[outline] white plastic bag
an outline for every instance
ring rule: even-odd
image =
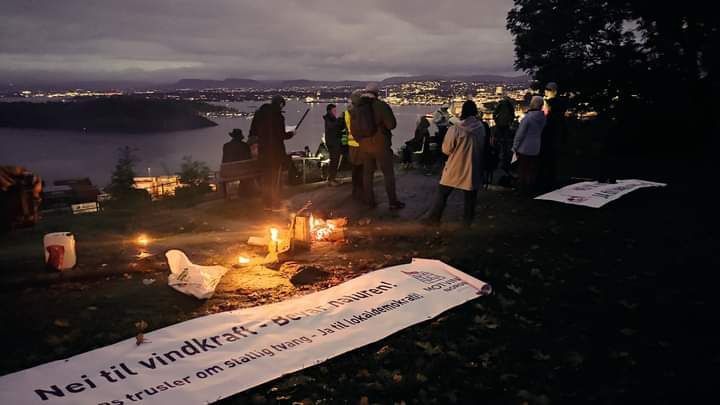
[[[171,273],[168,278],[168,285],[177,290],[186,294],[194,296],[201,299],[211,298],[222,276],[229,270],[221,266],[204,266],[193,264],[181,250],[170,250],[165,253]]]

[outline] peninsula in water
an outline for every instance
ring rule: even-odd
[[[68,100],[64,101],[39,103],[31,102],[12,102],[0,103],[0,127],[11,128],[29,128],[59,130],[78,130],[92,132],[161,132],[204,128],[218,125],[204,115],[224,113],[228,108],[197,101],[148,99],[130,96],[113,96],[100,98]]]

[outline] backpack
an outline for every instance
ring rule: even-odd
[[[354,138],[359,139],[372,137],[378,129],[375,120],[373,109],[373,99],[368,97],[362,97],[359,103],[353,107],[350,117],[351,132]]]

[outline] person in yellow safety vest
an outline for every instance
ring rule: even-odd
[[[350,161],[352,165],[352,198],[358,201],[364,201],[363,188],[363,159],[359,147],[360,145],[352,135],[350,123],[351,123],[351,113],[353,105],[359,101],[362,92],[358,90],[351,94],[351,102],[344,113],[344,117],[347,131],[347,145],[348,145]]]

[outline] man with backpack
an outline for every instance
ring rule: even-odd
[[[401,209],[406,205],[397,199],[394,172],[394,154],[391,148],[391,130],[396,127],[397,122],[390,106],[379,98],[379,89],[377,84],[373,83],[367,85],[357,104],[353,106],[351,117],[351,133],[358,142],[363,162],[363,185],[365,202],[373,209],[377,204],[374,196],[373,183],[374,173],[378,165],[383,174],[390,209]]]

